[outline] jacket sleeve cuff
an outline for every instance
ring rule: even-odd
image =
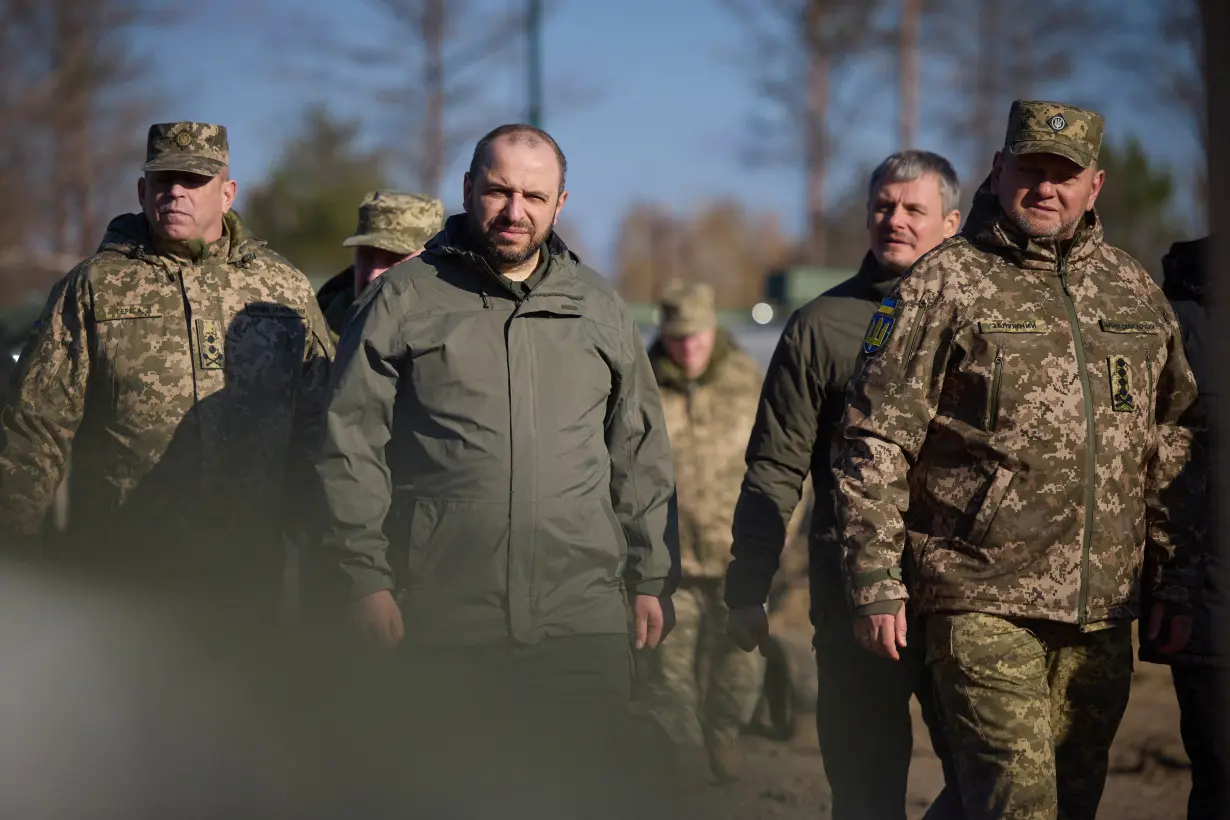
[[[347,572],[351,579],[349,596],[352,601],[360,599],[377,592],[384,590],[392,591],[394,587],[393,579],[378,570],[348,568]]]
[[[632,596],[644,595],[656,597],[661,597],[667,593],[667,579],[648,579],[633,584],[629,583],[629,591]]]
[[[744,570],[739,567],[739,562],[736,558],[728,567],[725,581],[724,602],[729,610],[763,606],[767,601],[772,587],[773,575],[766,577],[761,574]]]
[[[901,599],[891,600],[879,601],[856,608],[853,613],[856,617],[862,617],[876,615],[895,615],[903,603]]]
[[[863,607],[884,602],[895,602],[909,599],[909,595],[902,579],[902,572],[899,566],[851,574],[847,580],[851,611],[856,613]]]

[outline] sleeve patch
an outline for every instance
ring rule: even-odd
[[[867,355],[873,355],[884,347],[888,340],[895,325],[898,308],[898,302],[892,298],[885,298],[874,313],[863,341],[863,352]]]

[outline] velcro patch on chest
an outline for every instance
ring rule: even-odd
[[[1042,319],[1032,318],[1030,319],[1004,320],[982,320],[977,323],[979,333],[984,334],[1004,333],[1033,334],[1045,333],[1049,331],[1049,327],[1046,321]]]
[[[156,305],[96,305],[94,311],[94,319],[98,322],[131,319],[159,318],[162,314],[160,308]]]
[[[885,297],[873,315],[863,342],[863,352],[867,355],[871,355],[882,349],[887,342],[895,324],[898,311],[898,305],[897,300]]]
[[[205,370],[219,370],[224,368],[224,339],[221,329],[221,323],[216,320],[204,319],[197,319],[198,343],[200,354],[200,367]]]
[[[247,305],[244,309],[244,314],[256,318],[275,318],[306,319],[307,313],[305,308],[274,303],[258,303]]]
[[[1112,408],[1113,412],[1132,412],[1137,408],[1133,394],[1134,388],[1130,361],[1126,356],[1117,354],[1108,357],[1108,363],[1110,378],[1110,391]]]
[[[1101,318],[1100,323],[1101,329],[1105,332],[1123,334],[1155,334],[1161,330],[1157,322],[1151,321],[1124,321]]]

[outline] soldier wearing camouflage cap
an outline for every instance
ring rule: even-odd
[[[647,710],[675,743],[686,771],[701,771],[707,756],[709,770],[722,781],[736,778],[742,765],[737,743],[756,706],[765,672],[761,656],[742,653],[725,634],[726,607],[722,602],[723,577],[730,556],[731,519],[744,471],[744,452],[755,415],[762,376],[757,364],[718,323],[714,290],[709,284],[671,281],[659,299],[660,337],[647,351],[661,395],[667,431],[675,463],[682,581],[673,599],[677,623],[670,639],[641,657],[645,672],[642,694]]]
[[[909,597],[927,621],[909,640],[925,644],[942,723],[954,754],[964,807],[973,818],[1094,818],[1105,782],[1108,751],[1128,700],[1132,663],[1131,622],[1140,616],[1166,653],[1186,644],[1199,581],[1204,463],[1198,440],[1197,391],[1174,312],[1163,294],[1135,259],[1105,242],[1095,205],[1105,174],[1096,167],[1104,123],[1098,114],[1056,102],[1014,102],[1005,142],[960,234],[922,258],[881,306],[870,324],[833,457],[838,512],[844,533],[846,582],[858,640],[872,652],[893,658],[907,640],[903,603]],[[1142,586],[1155,602],[1147,614],[1139,612]]]
[[[13,535],[37,540],[41,523],[71,456],[68,559],[81,567],[176,594],[200,595],[226,609],[275,620],[283,603],[283,522],[308,520],[311,504],[296,512],[289,502],[309,496],[293,483],[307,484],[306,456],[320,428],[332,346],[308,279],[249,232],[232,208],[237,185],[230,177],[227,129],[214,123],[159,123],[149,127],[144,175],[136,185],[142,211],[113,218],[96,253],[73,269],[54,288],[20,358],[11,399],[0,420],[0,523]]]
[[[397,264],[418,255],[430,239],[442,228],[444,220],[444,205],[439,199],[420,194],[375,190],[366,194],[359,207],[358,224],[355,233],[344,240],[342,245],[354,248],[354,264],[332,278],[321,287],[317,297],[335,344],[351,307],[369,283]]]

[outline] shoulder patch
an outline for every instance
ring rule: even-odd
[[[863,352],[867,355],[872,355],[882,349],[887,342],[895,324],[898,307],[897,300],[886,296],[882,301],[873,315],[863,342]]]

